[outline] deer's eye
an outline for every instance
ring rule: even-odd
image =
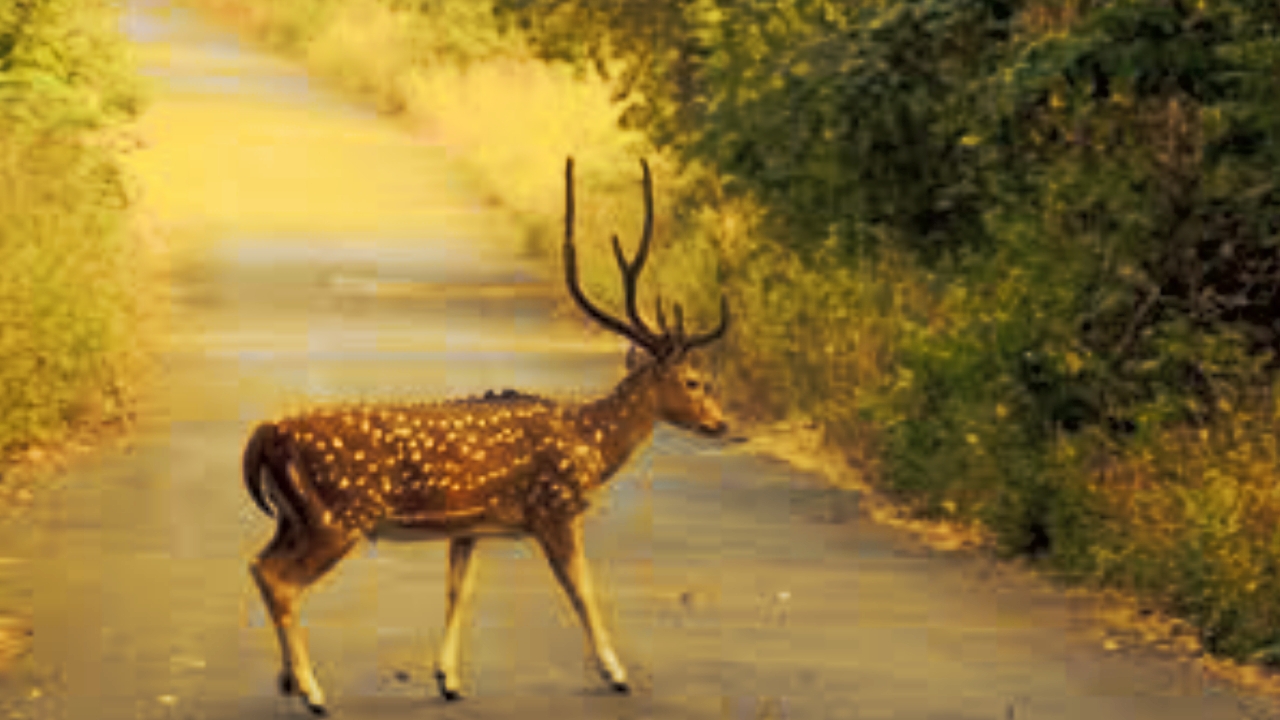
[[[686,380],[685,384],[688,389],[697,389],[700,385],[699,381],[692,379],[688,379],[690,380]]]

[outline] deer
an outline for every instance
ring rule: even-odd
[[[690,363],[690,352],[724,336],[730,321],[727,298],[721,297],[719,323],[707,332],[685,334],[682,306],[675,302],[669,326],[659,297],[655,302],[656,331],[637,311],[637,284],[649,253],[654,224],[652,179],[648,163],[641,159],[644,219],[637,253],[628,261],[616,234],[612,238],[614,255],[622,276],[626,319],[607,313],[586,297],[580,285],[575,243],[573,157],[565,163],[564,277],[570,297],[591,321],[629,341],[625,377],[605,396],[590,400],[560,401],[509,389],[476,397],[417,403],[336,404],[256,425],[243,452],[243,480],[253,504],[276,523],[274,536],[248,566],[276,631],[282,662],[277,688],[283,696],[298,696],[314,716],[328,713],[299,624],[300,596],[362,542],[448,540],[444,634],[438,648],[433,676],[444,701],[460,700],[459,652],[463,620],[474,595],[474,548],[481,537],[534,538],[584,630],[597,670],[609,688],[622,695],[630,692],[627,675],[602,621],[584,551],[582,521],[591,496],[617,474],[661,422],[710,438],[724,435],[728,425],[706,377]]]

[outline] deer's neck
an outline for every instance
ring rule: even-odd
[[[599,450],[604,466],[601,482],[607,481],[652,434],[658,416],[652,368],[643,368],[625,378],[610,394],[598,400],[582,404],[575,409],[574,428],[583,443]]]

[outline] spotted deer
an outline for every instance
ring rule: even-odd
[[[674,304],[671,326],[656,303],[657,332],[637,313],[636,287],[653,235],[652,179],[643,159],[644,226],[636,256],[628,262],[615,234],[612,247],[624,281],[626,321],[608,314],[587,299],[579,285],[574,233],[573,160],[567,160],[564,257],[565,279],[570,296],[591,319],[632,342],[625,378],[607,395],[593,401],[565,403],[513,391],[434,403],[333,406],[258,425],[243,454],[243,478],[253,502],[277,523],[274,536],[249,567],[275,627],[282,657],[279,688],[284,695],[298,694],[313,714],[325,715],[325,701],[298,624],[300,596],[363,540],[449,540],[445,624],[434,672],[440,694],[448,701],[460,698],[458,662],[461,629],[473,589],[473,552],[479,537],[535,537],[580,621],[603,679],[617,692],[630,692],[626,673],[602,624],[583,550],[581,520],[591,494],[617,473],[660,421],[713,437],[725,433],[726,422],[704,379],[687,362],[690,351],[723,336],[729,321],[728,305],[722,298],[719,324],[708,333],[685,335],[680,304]]]

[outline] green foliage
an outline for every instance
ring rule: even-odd
[[[593,55],[606,47],[623,59],[620,95],[636,98],[624,119],[649,131],[656,142],[715,168],[730,193],[755,197],[791,232],[781,233],[794,248],[815,252],[831,235],[840,239],[853,256],[877,245],[884,236],[934,258],[951,248],[984,242],[977,216],[975,179],[965,166],[960,128],[949,126],[956,109],[950,98],[986,63],[987,47],[1007,33],[1009,10],[1003,2],[874,3],[852,4],[802,0],[780,4],[746,2],[626,3],[602,9],[592,3],[543,0],[500,0],[495,7],[545,38],[540,47],[549,57],[572,57],[570,38],[580,38]],[[633,16],[645,16],[641,26],[632,25]]]
[[[142,96],[112,22],[115,14],[106,0],[16,0],[0,8],[0,115],[11,131],[14,124],[33,125],[66,131],[100,128],[113,121],[131,117],[139,110]]]
[[[141,109],[142,94],[114,25],[115,11],[109,3],[62,0],[20,0],[0,7],[0,306],[5,307],[0,333],[0,449],[44,438],[80,421],[104,419],[123,412],[128,358],[135,346],[136,252],[127,229],[128,190],[109,131]]]

